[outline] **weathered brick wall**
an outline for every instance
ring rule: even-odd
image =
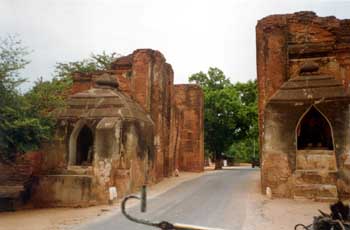
[[[278,137],[266,137],[264,131],[271,123],[284,122],[281,117],[277,117],[276,112],[268,113],[267,104],[272,96],[279,90],[283,83],[298,76],[300,68],[306,61],[312,61],[318,64],[319,68],[319,73],[326,75],[332,76],[344,85],[344,91],[347,92],[349,87],[350,73],[350,20],[340,20],[334,17],[318,17],[314,12],[297,12],[299,13],[280,15],[272,15],[259,20],[256,29],[257,63],[259,98],[259,127],[260,147],[262,163],[262,189],[264,190],[267,184],[275,186],[275,190],[279,190],[282,197],[288,189],[289,177],[293,169],[293,159],[295,158],[290,156],[292,149],[295,153],[295,147],[294,139],[288,147],[288,151],[283,151],[278,147],[290,141],[283,141],[267,148],[265,142],[266,138],[278,139]],[[346,140],[346,143],[339,143],[335,153],[340,156],[349,149],[350,142]],[[345,114],[345,111],[339,111],[341,107],[337,107],[337,111],[332,113]],[[283,165],[283,169],[279,170],[273,170],[271,170],[279,165]],[[334,128],[339,122],[340,118],[335,118]],[[341,159],[344,157],[338,157],[338,165],[342,166]],[[342,169],[340,169],[342,175],[349,174]],[[336,129],[334,136],[339,136]],[[284,135],[281,133],[276,133],[276,135]],[[298,120],[299,116],[294,119]],[[347,126],[343,123],[344,128]]]
[[[155,149],[156,153],[155,166],[155,171],[154,171],[156,180],[160,180],[164,176],[169,176],[173,174],[174,157],[169,154],[169,143],[171,111],[173,84],[173,73],[171,65],[167,64],[163,55],[158,51],[147,49],[135,50],[131,55],[120,58],[116,60],[112,67],[120,73],[116,75],[121,89],[123,92],[127,88],[127,93],[145,109],[145,111],[149,113],[155,125]]]
[[[175,151],[176,161],[176,167],[181,170],[186,171],[203,171],[204,167],[204,98],[202,89],[198,85],[184,84],[179,85],[175,85],[174,90],[175,100],[172,124],[174,128],[172,129],[171,136],[172,143],[171,148],[174,153]]]
[[[179,85],[174,89],[174,74],[171,66],[160,52],[148,49],[140,49],[127,56],[119,58],[113,63],[110,70],[91,73],[75,73],[73,77],[73,84],[67,108],[55,112],[59,119],[53,141],[41,144],[40,155],[27,155],[35,166],[33,173],[40,176],[39,182],[34,186],[31,201],[37,206],[43,207],[52,206],[81,206],[108,202],[108,187],[116,186],[120,197],[135,191],[146,181],[145,173],[148,172],[148,183],[154,183],[159,181],[164,177],[173,176],[175,169],[190,171],[202,171],[204,167],[203,102],[203,92],[199,86],[191,85]],[[133,115],[140,120],[120,131],[105,132],[98,130],[97,124],[110,115],[113,110],[113,106],[122,105],[117,100],[121,98],[125,99],[125,109],[135,104],[130,98],[138,103],[137,108],[123,117],[121,108],[114,114],[120,114],[122,118]],[[82,126],[87,124],[94,134],[93,159],[91,165],[75,165],[74,153],[77,148],[75,139],[79,139],[78,133]],[[122,92],[118,97],[111,97],[116,91],[112,95],[106,91],[102,93],[98,89],[106,89],[116,84],[105,84],[111,77],[116,79],[118,84],[117,89]],[[100,146],[120,146],[120,152],[115,148],[113,153],[106,158],[105,151],[109,152]],[[119,145],[111,145],[113,138],[122,143]],[[124,136],[118,138],[114,136],[120,133]],[[105,145],[101,140],[108,140]],[[95,115],[88,117],[92,111]],[[87,92],[91,87],[96,89]],[[140,113],[144,114],[144,118],[140,117]],[[150,123],[145,126],[146,119]],[[98,109],[100,114],[95,117]],[[41,195],[48,192],[48,196]],[[120,156],[123,151],[123,157]]]
[[[298,71],[302,63],[307,59],[311,59],[320,65],[320,72],[334,76],[343,82],[344,87],[348,88],[348,82],[350,78],[350,56],[349,52],[350,46],[350,20],[340,20],[334,17],[318,17],[314,12],[298,12],[298,13],[282,15],[275,15],[269,16],[258,21],[256,28],[257,62],[258,83],[259,91],[259,108],[261,113],[268,99],[280,88],[285,81],[298,75]]]
[[[172,175],[175,169],[190,171],[202,171],[204,166],[203,105],[203,94],[201,90],[198,86],[190,85],[176,85],[174,89],[173,78],[173,72],[171,66],[165,62],[165,59],[161,53],[157,51],[147,49],[145,50],[137,50],[131,55],[120,58],[114,63],[113,68],[125,72],[119,76],[124,76],[123,81],[128,78],[131,95],[136,101],[142,105],[145,110],[151,114],[152,119],[155,123],[155,144],[157,157],[155,174],[158,179],[164,176],[168,176]]]
[[[93,87],[93,80],[92,82],[93,77],[92,74],[89,74],[79,73],[78,72],[73,74],[73,83],[71,91],[71,95],[75,94],[76,93],[81,92],[85,90],[87,90]]]
[[[154,167],[154,177],[158,181],[165,176],[171,176],[176,168],[191,171],[199,171],[203,170],[202,158],[204,158],[203,121],[203,107],[203,96],[199,87],[183,85],[177,86],[179,95],[175,94],[174,85],[174,74],[171,65],[167,63],[163,55],[158,51],[147,49],[135,50],[132,54],[117,59],[112,65],[112,69],[106,72],[116,77],[119,85],[118,89],[127,94],[141,105],[144,110],[149,114],[154,122],[155,146],[156,157]],[[193,123],[193,130],[198,128],[201,130],[194,130],[193,140],[199,140],[201,137],[201,141],[193,141],[194,147],[186,157],[178,156],[181,152],[179,149],[180,142],[176,144],[174,133],[178,130],[178,125],[184,125],[183,116],[184,113],[189,116],[198,116],[202,123],[198,124]],[[96,73],[88,75],[77,74],[74,79],[73,92],[79,92],[93,86],[92,80],[102,73]],[[200,98],[200,102],[189,101],[181,96],[186,95],[194,94]],[[181,143],[181,150],[185,144]],[[181,98],[176,102],[175,102],[177,97]],[[192,148],[187,144],[187,149]],[[178,162],[183,162],[181,167]],[[192,143],[189,139],[186,143]],[[178,112],[180,107],[182,112]]]

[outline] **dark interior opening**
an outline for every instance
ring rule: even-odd
[[[76,161],[76,165],[91,165],[93,158],[93,134],[90,128],[86,126],[84,126],[81,130],[77,139],[77,148],[76,155],[77,153]]]
[[[316,149],[333,150],[333,144],[332,137],[331,128],[329,124],[323,115],[316,109],[312,107],[303,118],[300,123],[297,129],[297,150],[310,149]]]

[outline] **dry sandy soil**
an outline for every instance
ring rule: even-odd
[[[243,230],[290,230],[294,229],[295,224],[300,223],[308,224],[312,222],[313,216],[318,215],[318,209],[328,212],[329,208],[327,203],[319,203],[308,201],[299,201],[284,199],[270,199],[260,194],[259,187],[259,180],[260,176],[257,172],[251,182],[251,189],[249,192],[249,199],[247,202],[246,217]],[[28,210],[0,213],[0,230],[58,230],[69,229],[73,226],[94,218],[98,216],[107,217],[120,211],[119,206],[119,201],[112,205],[98,206],[87,208],[60,208],[50,209]],[[184,182],[198,177],[204,174],[194,173],[181,173],[179,177],[174,177],[165,179],[160,183],[149,188],[148,194],[150,198],[158,195]],[[210,169],[204,173],[213,173]]]
[[[295,225],[299,223],[307,225],[312,223],[313,217],[319,215],[318,210],[319,209],[329,214],[329,203],[314,202],[305,200],[304,201],[300,201],[288,199],[269,199],[260,193],[260,189],[259,185],[260,175],[256,174],[252,185],[247,208],[246,218],[243,230],[293,230]]]
[[[59,230],[68,229],[75,225],[99,216],[108,216],[119,211],[120,201],[117,201],[116,204],[91,207],[87,208],[56,208],[32,210],[25,210],[13,212],[6,212],[0,213],[0,230]],[[178,185],[183,182],[193,179],[202,175],[201,173],[188,173],[182,172],[179,177],[173,177],[165,179],[159,183],[150,187],[148,193],[149,198],[156,196]]]

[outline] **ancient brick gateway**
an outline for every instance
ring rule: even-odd
[[[37,206],[82,206],[109,202],[109,189],[115,186],[119,197],[135,191],[144,183],[156,183],[164,177],[172,176],[176,170],[199,172],[204,169],[203,106],[203,93],[200,87],[195,85],[173,85],[173,70],[160,52],[147,49],[142,49],[115,60],[110,70],[88,74],[76,73],[73,78],[72,94],[67,101],[68,106],[63,110],[55,111],[58,119],[56,135],[52,142],[44,144],[41,150],[42,159],[36,182],[32,189],[32,201]]]
[[[273,195],[281,197],[304,197],[317,200],[334,200],[340,198],[348,198],[350,194],[349,182],[350,178],[350,139],[349,112],[350,96],[349,91],[350,69],[350,20],[340,20],[334,17],[318,17],[314,12],[300,12],[292,14],[269,16],[259,21],[256,27],[259,100],[259,118],[261,159],[262,167],[261,171],[262,187],[263,192],[269,186],[272,190]]]

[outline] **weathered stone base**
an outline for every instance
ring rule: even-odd
[[[337,185],[339,182],[337,178],[338,174],[334,155],[329,151],[325,151],[323,155],[318,151],[312,152],[304,151],[297,155],[297,161],[296,170],[292,170],[286,154],[273,153],[267,154],[263,157],[262,171],[263,193],[267,186],[271,189],[274,197],[284,197],[298,199],[309,199],[317,201],[325,201],[330,202],[338,200],[338,192]]]
[[[286,198],[291,197],[292,185],[291,177],[292,175],[292,171],[289,165],[288,158],[287,154],[273,153],[268,153],[263,157],[262,164],[261,172],[262,180],[262,190],[264,194],[268,186],[271,189],[274,197],[284,197]]]
[[[93,181],[91,176],[83,175],[49,175],[45,176],[38,177],[38,183],[35,187],[35,191],[33,191],[33,196],[32,200],[34,205],[37,207],[81,207],[93,205],[97,203],[93,189]]]
[[[294,186],[293,191],[293,199],[308,199],[316,201],[332,202],[338,200],[338,193],[336,183],[337,185],[337,171],[333,170],[329,171],[330,170],[322,170],[312,169],[314,170],[306,169],[302,169],[300,170],[296,170],[293,174],[293,182]]]

